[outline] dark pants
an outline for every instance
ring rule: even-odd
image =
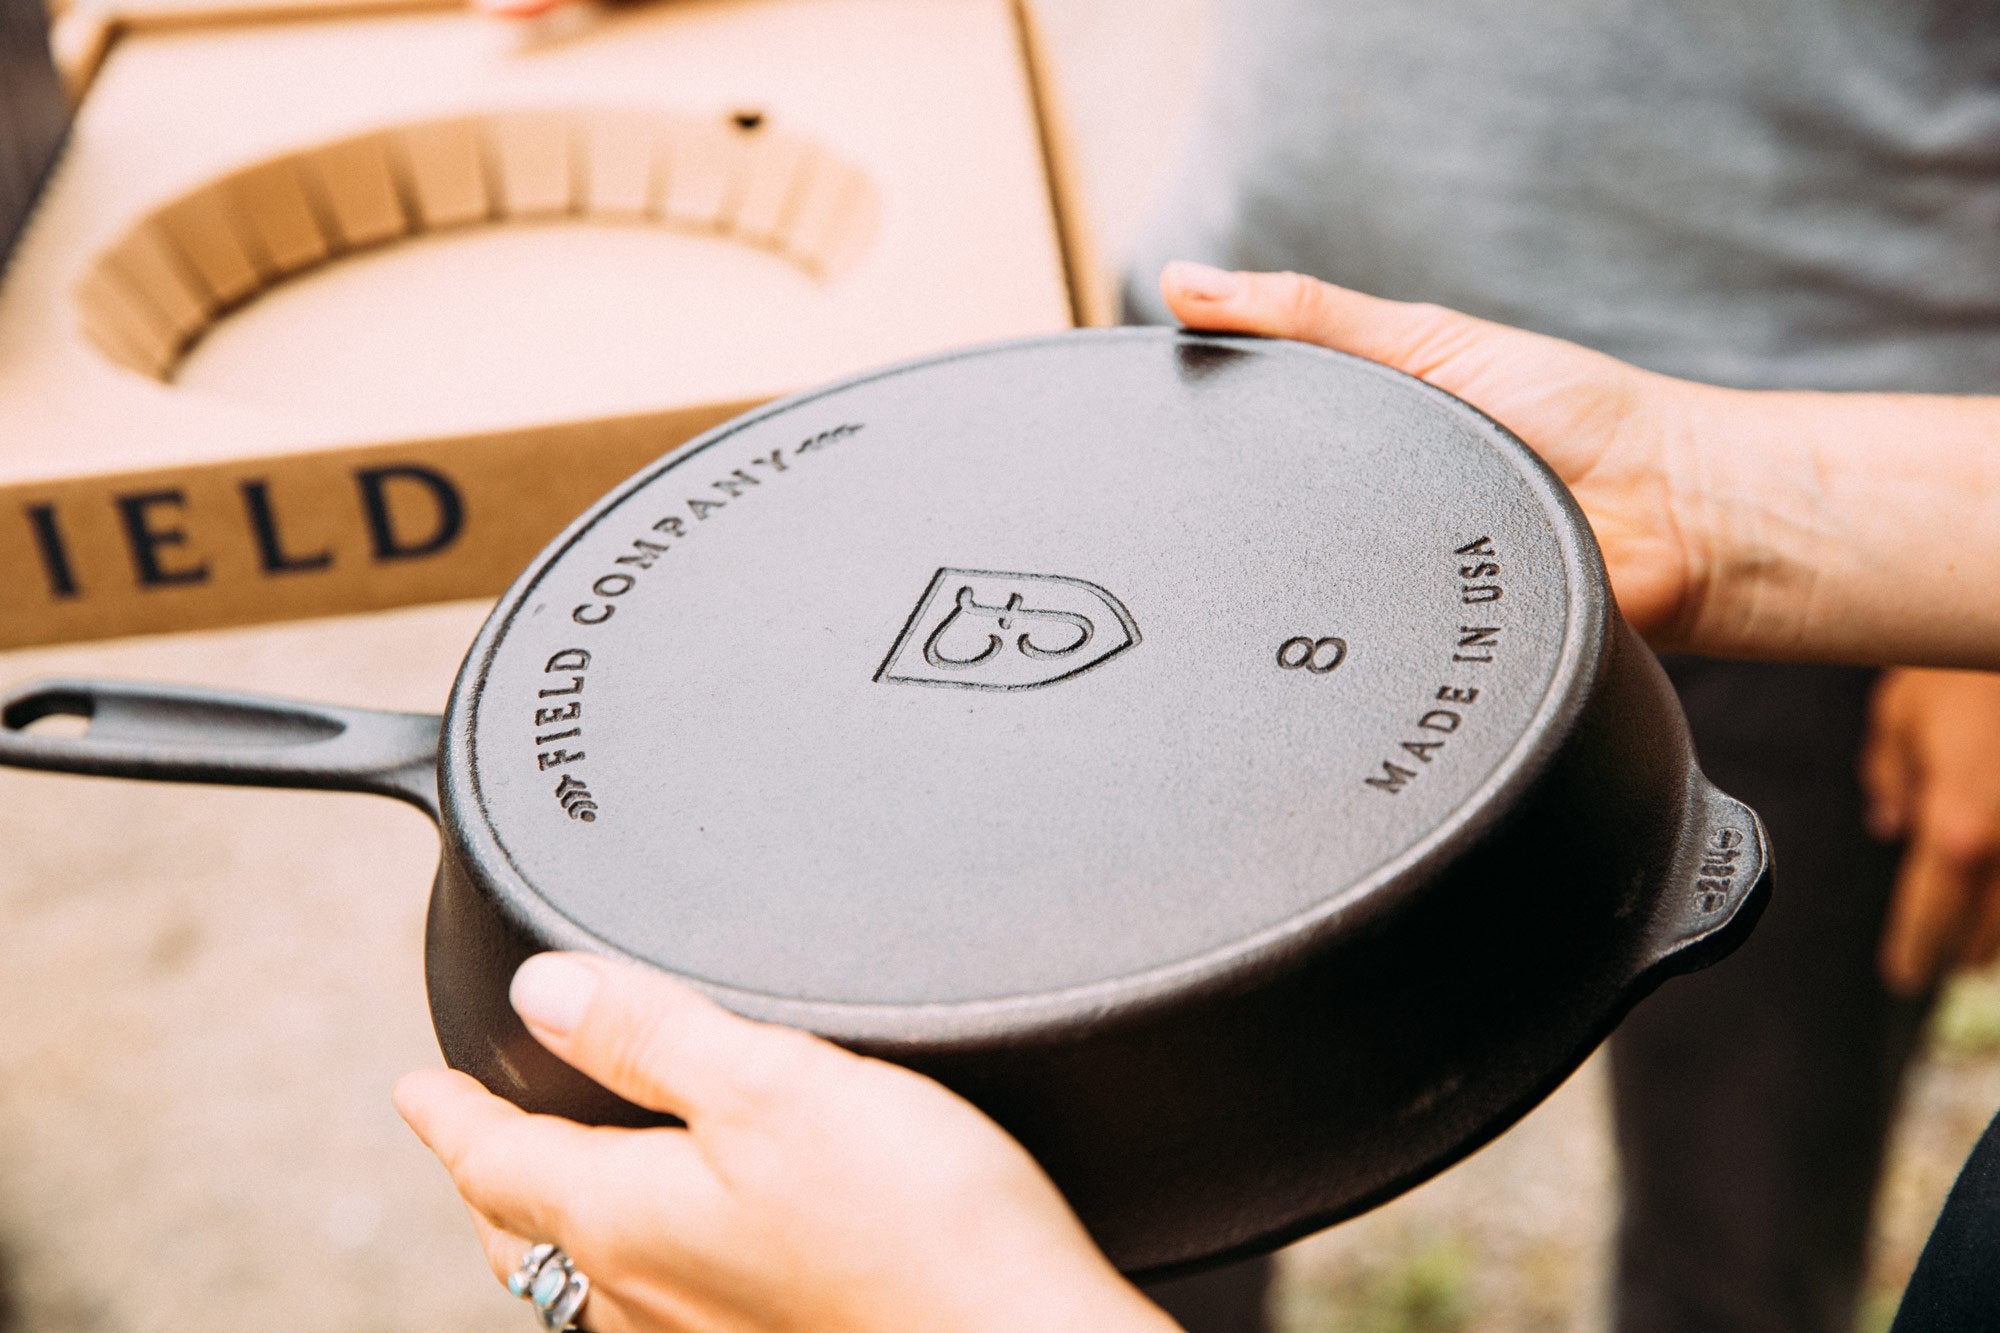
[[[2000,1328],[2000,1263],[1995,1262],[1996,1245],[2000,1245],[2000,1118],[1989,1126],[1962,1170],[1924,1248],[1907,1287],[1891,1333],[1949,1333]]]
[[[1771,905],[1743,948],[1710,970],[1670,981],[1638,1007],[1611,1040],[1614,1104],[1626,1199],[1617,1252],[1616,1327],[1620,1333],[1842,1333],[1852,1328],[1877,1175],[1903,1069],[1913,1052],[1926,1004],[1890,998],[1878,982],[1875,958],[1900,850],[1874,842],[1864,833],[1857,765],[1874,673],[1856,669],[1684,660],[1669,664],[1692,724],[1702,765],[1715,784],[1759,810],[1771,832],[1776,872]]]
[[[1268,1257],[1259,1257],[1192,1276],[1144,1285],[1145,1293],[1190,1333],[1261,1333],[1268,1327],[1266,1312],[1274,1265]]]

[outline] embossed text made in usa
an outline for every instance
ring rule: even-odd
[[[1381,760],[1379,770],[1362,778],[1363,784],[1376,791],[1398,796],[1444,755],[1472,715],[1468,707],[1480,700],[1481,687],[1471,683],[1495,664],[1502,646],[1503,624],[1458,624],[1449,646],[1449,677],[1438,683],[1423,701],[1424,709],[1395,741],[1390,757]],[[1482,619],[1500,620],[1505,589],[1501,582],[1502,562],[1490,535],[1482,535],[1451,549],[1451,569],[1460,605],[1479,608]]]
[[[1456,548],[1453,553],[1462,560],[1457,569],[1459,601],[1467,607],[1500,602],[1504,596],[1504,586],[1499,580],[1503,570],[1490,536],[1482,536]],[[1451,661],[1465,663],[1492,663],[1502,627],[1497,625],[1460,625],[1457,649]]]

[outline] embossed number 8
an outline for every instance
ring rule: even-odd
[[[1321,675],[1331,672],[1343,662],[1347,653],[1347,645],[1344,639],[1336,637],[1323,637],[1316,639],[1300,636],[1286,640],[1277,650],[1277,663],[1282,669],[1291,670],[1303,669],[1312,674]]]

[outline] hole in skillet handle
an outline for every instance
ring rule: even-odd
[[[9,733],[49,740],[85,737],[105,744],[192,745],[209,749],[272,750],[333,740],[349,729],[336,710],[280,699],[237,696],[219,690],[110,681],[91,682],[53,681],[42,687],[31,686],[0,706],[0,721]]]
[[[87,734],[96,711],[94,699],[81,692],[57,689],[31,695],[11,701],[0,713],[0,725],[9,731],[55,736],[78,737]]]

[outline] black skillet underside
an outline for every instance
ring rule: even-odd
[[[1125,330],[1010,344],[878,373],[753,414],[663,461],[588,513],[510,593],[474,649],[447,722],[444,797],[466,894],[496,901],[513,934],[481,945],[496,960],[546,944],[610,948],[692,979],[743,1012],[798,1024],[929,1071],[967,1092],[1036,1150],[1121,1265],[1153,1270],[1266,1243],[1401,1187],[1494,1133],[1579,1060],[1634,989],[1645,865],[1658,876],[1692,772],[1673,722],[1652,745],[1662,835],[1617,836],[1618,902],[1568,871],[1525,878],[1520,809],[1538,808],[1610,643],[1602,571],[1575,507],[1519,442],[1462,403],[1376,365],[1293,344]],[[549,1108],[615,1120],[627,1113],[573,1086],[542,1097]],[[441,1009],[447,1054],[490,1080],[493,1040],[457,1042]],[[1608,743],[1558,786],[1571,798],[1603,788]],[[1494,883],[1479,873],[1485,845],[1508,847]]]

